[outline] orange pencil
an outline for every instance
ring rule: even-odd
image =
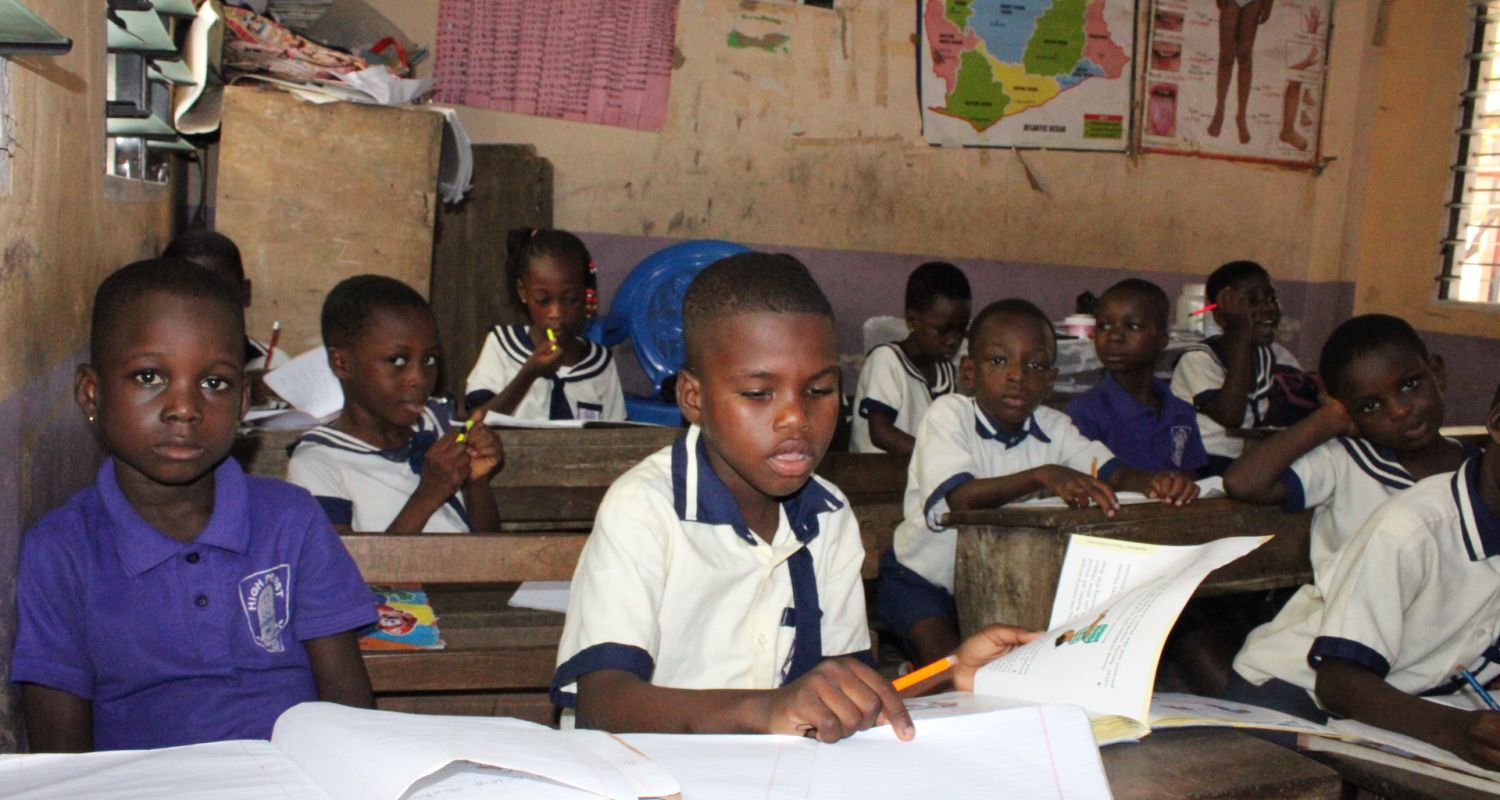
[[[950,655],[895,679],[892,684],[897,692],[902,691],[946,671],[956,664],[956,655]]]
[[[1091,477],[1097,480],[1098,476],[1098,462],[1096,456],[1091,463]]]
[[[279,320],[273,322],[272,332],[268,341],[266,352],[263,361],[263,369],[268,371],[271,367],[271,363],[274,352],[277,345],[281,329]]]

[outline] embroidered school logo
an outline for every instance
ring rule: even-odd
[[[1171,455],[1171,461],[1178,469],[1182,466],[1185,455],[1185,451],[1191,434],[1191,428],[1187,426],[1173,426],[1170,433],[1172,446]]]
[[[239,595],[252,637],[258,646],[270,653],[281,653],[286,650],[281,640],[281,633],[289,623],[289,596],[290,568],[288,564],[282,564],[277,566],[248,575],[239,581]]]

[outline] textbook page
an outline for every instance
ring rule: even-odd
[[[508,605],[512,607],[566,613],[569,601],[571,581],[525,581],[520,584],[508,601]]]
[[[1168,633],[1194,590],[1209,573],[1257,548],[1271,537],[1232,537],[1194,546],[1168,546],[1072,535],[1064,561],[1047,634],[982,667],[975,676],[975,692],[1029,700],[1036,703],[1078,704],[1094,716],[1120,716],[1140,723],[1139,736],[1145,733],[1157,664]]]
[[[180,800],[329,800],[326,792],[272,743],[261,740],[237,740],[153,750],[109,751],[80,754],[44,754],[0,756],[0,795],[10,800],[160,800],[165,797]]]
[[[319,347],[299,355],[288,362],[265,373],[263,379],[265,384],[292,407],[320,420],[342,410],[344,400],[341,386],[328,365],[326,348]]]
[[[1157,693],[1152,699],[1149,724],[1153,730],[1170,728],[1208,726],[1281,731],[1322,737],[1353,738],[1350,735],[1311,721],[1270,709],[1231,701],[1183,693]]]
[[[605,743],[597,737],[577,736],[518,719],[422,715],[349,708],[329,702],[301,703],[282,714],[275,726],[271,740],[337,800],[399,800],[414,786],[431,791],[432,787],[420,781],[462,761],[534,776],[609,800],[637,800],[637,782],[654,784],[661,795],[677,793],[675,783],[649,763],[650,775],[635,780],[626,772],[630,759],[608,759],[598,753]],[[459,777],[438,796],[446,798],[491,797],[497,787]],[[514,778],[496,771],[482,771],[495,778]],[[529,796],[523,786],[513,796]]]
[[[1453,753],[1412,737],[1349,719],[1341,719],[1329,722],[1328,728],[1348,736],[1349,741],[1310,737],[1299,740],[1299,746],[1310,751],[1324,751],[1389,765],[1459,783],[1493,793],[1500,793],[1500,772],[1488,770],[1465,761]]]

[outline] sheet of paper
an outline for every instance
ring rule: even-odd
[[[512,607],[524,608],[565,613],[569,602],[570,581],[525,581],[519,586],[508,601],[508,605]]]
[[[620,738],[674,776],[681,785],[683,800],[803,800],[807,799],[817,751],[820,746],[813,740],[800,737],[760,735],[708,735],[622,734]]]
[[[337,800],[397,800],[419,781],[459,760],[526,773],[613,800],[636,800],[636,782],[595,752],[594,746],[547,727],[514,719],[407,714],[357,709],[322,702],[299,704],[280,716],[271,739]]]
[[[1312,752],[1327,752],[1371,761],[1454,782],[1492,794],[1500,794],[1500,772],[1485,770],[1462,760],[1450,752],[1409,737],[1349,720],[1336,720],[1329,727],[1342,730],[1356,737],[1349,741],[1324,737],[1307,736],[1299,737],[1299,747]]]
[[[319,347],[303,353],[281,366],[266,372],[264,378],[265,384],[290,405],[314,418],[320,419],[339,412],[342,408],[344,400],[341,386],[327,364],[327,352],[325,348]]]
[[[1196,481],[1200,491],[1197,499],[1207,499],[1227,496],[1223,489],[1222,476],[1213,476]],[[1069,508],[1067,502],[1057,496],[1045,496],[1010,504],[1011,507],[1035,508]],[[1116,492],[1116,498],[1123,505],[1128,505],[1160,502],[1139,492]]]
[[[247,739],[156,750],[114,751],[83,754],[47,754],[0,756],[0,796],[14,800],[191,800],[328,800],[328,796],[312,779],[270,742]]]
[[[534,429],[580,429],[584,427],[585,421],[581,420],[547,420],[517,417],[512,415],[491,411],[486,414],[484,422],[487,426]]]
[[[868,800],[873,797],[1002,797],[1012,800],[1071,798],[1110,798],[1109,787],[1087,717],[1080,708],[1068,706],[1034,706],[972,715],[918,721],[916,738],[906,743],[898,740],[889,725],[863,732],[837,744],[818,748],[808,796],[820,800]]]
[[[983,667],[976,675],[975,691],[1043,703],[1077,704],[1095,715],[1115,715],[1143,721],[1147,718],[1157,664],[1167,635],[1194,589],[1209,573],[1260,546],[1271,537],[1231,537],[1195,546],[1166,546],[1073,535],[1064,560],[1048,634]]]

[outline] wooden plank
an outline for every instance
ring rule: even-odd
[[[460,692],[434,693],[389,693],[376,695],[376,707],[383,710],[413,713],[466,716],[500,716],[517,718],[546,725],[557,726],[558,711],[553,705],[545,691],[495,691],[470,693]]]
[[[1393,766],[1331,753],[1319,752],[1308,756],[1335,770],[1348,785],[1363,790],[1386,800],[1493,800],[1497,794]]]
[[[580,532],[536,533],[424,534],[345,534],[341,538],[368,583],[395,583],[417,581],[434,583],[547,580],[570,580],[587,534]]]
[[[1237,731],[1205,728],[1156,731],[1137,743],[1117,744],[1101,749],[1101,755],[1115,800],[1220,800],[1274,798],[1281,800],[1339,800],[1343,783],[1333,770],[1297,753]]]
[[[955,569],[955,592],[961,632],[970,632],[994,621],[1036,628],[1046,627],[1069,535],[1073,533],[1166,545],[1198,544],[1227,536],[1271,535],[1275,537],[1256,551],[1210,574],[1199,588],[1201,595],[1300,585],[1312,579],[1309,559],[1310,513],[1288,514],[1275,508],[1249,505],[1226,499],[1212,499],[1179,508],[1157,504],[1125,505],[1113,519],[1098,509],[1042,509],[1006,508],[949,515],[958,527]]]
[[[438,651],[364,652],[362,656],[376,693],[426,691],[467,691],[517,689],[535,690],[549,685],[556,661],[557,648],[554,644],[468,650],[451,649]]]

